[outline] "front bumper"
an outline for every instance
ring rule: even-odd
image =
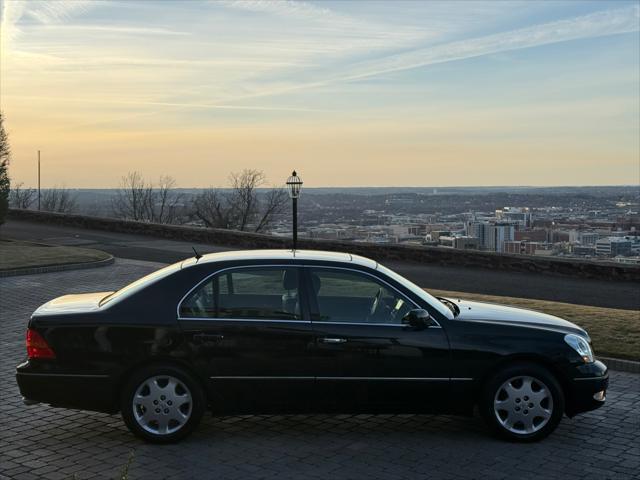
[[[567,398],[566,413],[570,417],[583,412],[594,410],[601,407],[606,402],[606,393],[609,383],[609,374],[606,365],[597,360],[595,362],[578,367],[578,372],[569,382],[567,393]]]

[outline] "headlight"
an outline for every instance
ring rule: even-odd
[[[585,363],[590,363],[594,361],[594,358],[592,350],[588,342],[582,337],[578,335],[572,334],[567,334],[564,338],[565,342],[579,354],[582,358]]]

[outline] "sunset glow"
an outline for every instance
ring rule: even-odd
[[[640,179],[640,8],[637,2],[504,2],[490,1],[450,2],[126,1],[1,1],[1,105],[13,151],[11,174],[15,182],[35,185],[37,150],[43,151],[43,186],[114,187],[128,171],[137,170],[147,176],[172,175],[180,187],[224,186],[229,172],[249,168],[263,169],[272,183],[283,182],[294,167],[303,175],[307,186],[588,185],[637,183]]]

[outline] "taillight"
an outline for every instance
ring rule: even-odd
[[[30,359],[53,359],[56,357],[54,352],[47,343],[46,341],[36,330],[29,328],[26,335],[26,345],[28,357]]]

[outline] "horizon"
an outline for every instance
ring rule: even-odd
[[[269,185],[280,185],[295,167],[308,188],[547,188],[638,186],[640,179],[640,6],[637,1],[463,2],[339,2],[239,1],[141,2],[79,0],[74,2],[0,0],[1,24],[0,63],[1,106],[13,153],[10,171],[14,184],[37,185],[37,151],[42,150],[42,188],[113,189],[129,171],[138,171],[150,182],[165,174],[175,178],[178,188],[225,187],[229,173],[251,167],[265,171]]]
[[[378,190],[382,189],[405,190],[488,190],[504,189],[505,191],[514,190],[560,189],[598,189],[602,188],[609,189],[628,189],[626,188],[636,189],[640,188],[637,184],[619,184],[617,185],[475,185],[425,186],[408,185],[402,186],[386,186],[382,185],[360,186],[303,186],[302,191],[315,190]],[[63,188],[69,190],[117,190],[122,188],[118,186],[112,187],[76,187],[65,185],[50,187],[42,187],[42,189],[59,189]],[[230,190],[233,188],[228,186],[214,187],[174,186],[172,190],[201,190],[211,188],[215,188],[221,190]],[[263,190],[267,191],[276,188],[286,188],[286,185],[265,185],[255,188],[260,191]],[[38,189],[23,183],[20,188],[27,188]],[[640,190],[637,191],[638,195],[640,195]]]

